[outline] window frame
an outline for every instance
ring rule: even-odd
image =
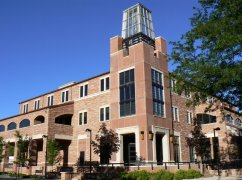
[[[119,118],[123,118],[133,116],[137,115],[136,114],[136,93],[137,95],[136,90],[136,82],[135,67],[133,66],[128,68],[127,68],[120,71],[118,71],[118,81],[119,89],[118,87],[119,93],[118,91],[119,95]],[[125,86],[125,84],[120,85],[120,74],[123,73],[128,72],[126,71],[130,71],[133,70],[134,72],[134,82],[131,83],[134,85],[134,97],[133,99],[129,99],[129,102],[132,103],[133,101],[134,105],[134,113],[131,113],[127,115],[128,114],[121,115],[121,104],[125,103],[125,101],[123,101],[121,103],[120,91],[121,93],[121,87]],[[131,112],[131,108],[132,104],[130,104],[130,110]],[[131,84],[130,82],[127,84]],[[127,99],[126,101],[128,101]],[[125,82],[125,79],[124,80]]]
[[[100,83],[99,87],[99,91],[101,92],[104,92],[110,90],[110,76],[106,76],[104,77],[103,77],[99,79],[99,85]],[[107,78],[108,80],[108,89],[107,86]],[[103,91],[102,88],[102,80],[103,82]]]
[[[188,110],[187,111],[186,115],[187,117],[187,122],[188,124],[192,124],[193,122],[193,115],[192,111]]]
[[[48,95],[47,98],[47,106],[49,107],[54,105],[54,95],[52,94],[53,95]]]
[[[34,110],[36,110],[40,109],[40,99],[36,99],[35,101],[34,99]]]
[[[172,119],[174,122],[180,122],[179,113],[179,108],[176,106],[172,106]],[[173,111],[175,108],[177,111],[176,110],[177,114],[177,118],[175,118],[176,116],[175,115],[175,111]]]
[[[26,104],[23,104],[23,113],[28,113],[28,103],[24,103]]]
[[[71,101],[70,100],[70,93],[69,89],[64,89],[66,90],[61,91],[61,102],[64,103]],[[64,97],[64,101],[63,102],[63,97]],[[64,92],[64,96],[63,95]]]
[[[89,124],[88,123],[88,111],[86,110],[81,110],[83,111],[79,111],[78,116],[78,126],[81,126]],[[86,123],[84,123],[85,121],[84,117],[85,119],[85,113],[86,115]],[[82,119],[80,119],[80,114],[82,114]]]
[[[88,82],[84,83],[82,83],[79,87],[79,98],[86,98],[84,97],[88,96]]]
[[[99,107],[99,121],[102,122],[106,121],[110,121],[110,106],[108,105],[104,106]],[[109,117],[107,120],[107,108],[109,108]],[[103,108],[103,120],[101,120],[101,111]]]
[[[164,79],[164,73],[160,70],[153,67],[151,67],[151,72],[150,70],[151,77],[151,81],[152,85],[151,83],[152,90],[151,88],[152,94],[152,103],[153,115],[156,116],[163,118],[167,117],[166,116],[165,100]],[[161,99],[163,100],[157,100],[157,98],[154,99],[153,92],[153,86],[157,88],[159,87],[157,86],[162,86],[158,88],[162,89],[161,90],[162,92],[161,96],[162,95]],[[161,84],[159,84],[155,82],[153,82],[152,73],[153,75],[152,71],[156,71],[161,74]],[[159,103],[161,106],[160,106],[161,108],[163,104],[163,115],[162,112],[162,108],[161,111],[161,115],[158,114],[158,110],[157,108],[157,112],[155,115],[154,108],[154,103],[158,103],[157,106],[158,109],[159,105],[158,107]],[[159,102],[160,101],[162,102]]]

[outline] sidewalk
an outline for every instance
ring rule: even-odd
[[[192,179],[195,180],[242,180],[242,175],[234,177],[226,177],[216,176],[204,178]]]

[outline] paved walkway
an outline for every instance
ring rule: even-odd
[[[235,177],[226,177],[216,176],[204,178],[193,179],[196,180],[242,180],[242,175]]]

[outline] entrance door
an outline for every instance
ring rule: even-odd
[[[129,143],[128,146],[128,153],[129,163],[134,163],[136,160],[136,150],[135,143]]]
[[[80,167],[81,166],[84,165],[85,156],[85,152],[84,151],[80,151],[79,162]]]
[[[124,163],[126,163],[135,162],[136,160],[136,149],[135,138],[135,134],[133,133],[131,134],[124,134],[123,137],[123,159]]]
[[[163,161],[163,152],[162,141],[163,135],[161,134],[156,134],[156,151],[157,165],[162,165]]]

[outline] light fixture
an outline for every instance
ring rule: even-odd
[[[149,132],[148,136],[149,140],[153,140],[153,135],[152,131],[149,131]]]
[[[144,131],[142,131],[141,130],[140,135],[141,140],[144,140]]]

